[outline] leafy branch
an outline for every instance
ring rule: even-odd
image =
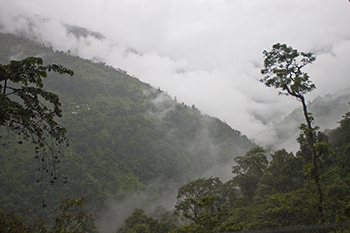
[[[35,145],[36,158],[41,162],[41,170],[50,173],[50,182],[54,183],[57,178],[57,173],[60,161],[57,156],[62,152],[56,148],[60,145],[64,145],[68,146],[68,139],[66,135],[67,130],[56,121],[54,117],[62,117],[61,105],[58,95],[44,90],[43,78],[47,78],[47,72],[55,72],[61,74],[66,74],[73,76],[74,72],[60,65],[53,64],[47,65],[43,65],[43,60],[38,57],[29,57],[19,61],[12,61],[7,65],[0,64],[0,126],[6,127],[8,133],[11,131],[17,134],[25,141],[29,141]],[[17,142],[22,145],[22,139]]]

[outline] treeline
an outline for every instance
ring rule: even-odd
[[[232,168],[233,178],[223,183],[217,177],[201,178],[188,183],[178,189],[177,202],[172,213],[163,210],[159,207],[155,212],[147,215],[143,210],[137,209],[125,222],[125,226],[118,229],[117,233],[148,232],[219,232],[250,231],[259,230],[259,232],[350,232],[350,226],[350,158],[349,154],[350,138],[350,113],[346,113],[340,123],[339,127],[324,134],[318,132],[317,141],[330,145],[318,159],[320,180],[321,187],[324,195],[323,202],[324,220],[325,224],[321,224],[317,207],[317,194],[316,187],[310,175],[311,152],[303,136],[297,138],[301,148],[295,155],[283,149],[279,150],[268,156],[263,148],[257,147],[250,150],[243,156],[236,157]]]

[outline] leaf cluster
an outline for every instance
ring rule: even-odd
[[[21,136],[23,140],[30,140],[35,146],[36,158],[42,160],[42,170],[51,170],[52,184],[57,177],[56,172],[59,161],[55,152],[55,146],[64,143],[68,143],[66,136],[66,129],[59,124],[54,118],[62,116],[61,104],[57,94],[43,90],[43,78],[47,78],[47,72],[52,71],[61,74],[65,74],[74,75],[73,71],[56,64],[48,65],[43,65],[43,60],[38,57],[29,57],[19,61],[12,61],[6,65],[0,64],[0,126],[6,126],[8,131],[12,131]],[[22,145],[22,139],[17,142]],[[53,105],[51,109],[49,105]]]
[[[271,51],[264,51],[263,53],[265,58],[264,61],[264,69],[261,70],[261,74],[265,77],[259,80],[268,87],[281,88],[282,90],[280,94],[290,95],[299,98],[308,92],[310,92],[316,88],[316,87],[309,78],[308,74],[302,71],[302,68],[316,60],[316,57],[311,53],[299,52],[291,47],[284,44],[277,43],[273,46]]]

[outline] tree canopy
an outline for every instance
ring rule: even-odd
[[[259,81],[264,83],[268,87],[279,88],[283,90],[279,93],[293,96],[297,98],[301,98],[305,94],[315,89],[317,87],[309,79],[309,75],[301,70],[301,69],[308,64],[316,60],[312,53],[299,52],[291,47],[284,44],[277,43],[273,46],[271,51],[263,51],[264,57],[265,57],[264,64],[264,69],[261,70],[261,73],[265,76]]]
[[[256,147],[246,152],[245,156],[237,156],[234,160],[236,164],[232,168],[232,173],[235,174],[233,181],[240,189],[243,194],[250,198],[252,197],[261,177],[263,176],[265,171],[268,166],[268,162],[267,158],[265,154],[265,150],[261,147]]]
[[[37,154],[36,158],[42,162],[42,169],[51,172],[51,182],[53,183],[56,178],[56,166],[59,162],[55,149],[56,146],[62,143],[68,143],[66,136],[66,129],[59,124],[54,118],[62,116],[61,104],[58,95],[43,89],[43,78],[47,78],[47,72],[52,71],[61,74],[65,74],[74,75],[73,71],[66,68],[60,65],[53,64],[43,65],[43,60],[39,57],[29,57],[19,61],[12,61],[7,65],[0,64],[0,126],[5,126],[10,131],[12,131],[22,137],[17,143],[22,144],[24,140],[30,140],[35,145],[35,149]]]

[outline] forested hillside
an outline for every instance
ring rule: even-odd
[[[41,178],[40,162],[36,160],[34,147],[29,143],[17,144],[19,137],[1,127],[2,143],[0,157],[1,183],[0,205],[2,210],[11,211],[31,207],[29,218],[35,219],[38,213],[44,217],[49,210],[40,210],[43,199],[51,210],[57,203],[60,196],[76,198],[83,196],[87,197],[86,205],[90,210],[98,215],[104,207],[104,202],[108,199],[120,199],[130,192],[142,191],[148,184],[155,180],[160,184],[170,182],[180,185],[203,175],[215,175],[215,170],[210,173],[210,169],[233,163],[233,158],[244,153],[255,145],[250,140],[218,119],[203,114],[197,109],[177,102],[164,92],[140,81],[122,70],[69,55],[69,52],[53,51],[49,48],[35,44],[26,39],[7,34],[0,34],[0,63],[8,64],[10,60],[19,60],[29,56],[40,56],[46,64],[60,64],[74,71],[74,77],[54,74],[50,74],[44,83],[44,88],[59,95],[63,111],[63,117],[57,120],[68,130],[69,146],[61,148],[63,153],[60,174],[68,177],[68,183],[58,182],[52,185],[44,181],[49,178],[44,173],[43,182],[36,182]],[[156,199],[163,191],[156,187],[151,198]]]

